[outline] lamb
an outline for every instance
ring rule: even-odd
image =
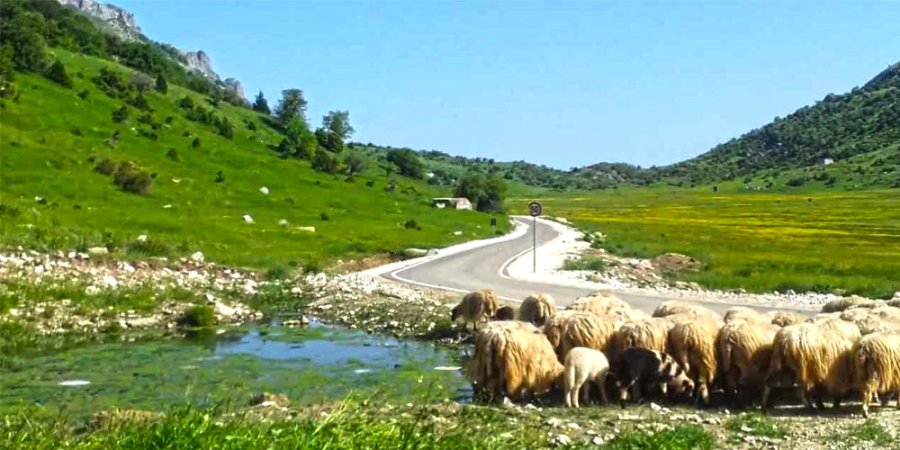
[[[742,405],[749,401],[749,392],[756,392],[764,383],[771,357],[772,343],[779,326],[762,321],[744,320],[735,320],[726,324],[720,329],[717,339],[717,344],[721,365],[721,372],[724,377],[726,388],[732,391],[736,391],[738,403]]]
[[[799,313],[793,311],[783,310],[773,310],[765,314],[770,318],[771,323],[779,327],[783,327],[785,326],[803,322],[807,318]]]
[[[897,407],[900,408],[900,331],[875,333],[865,336],[855,343],[852,349],[852,357],[855,379],[862,394],[863,400],[862,408],[864,417],[869,418],[869,405],[873,399],[877,400],[878,393],[897,392]]]
[[[461,316],[464,320],[464,328],[467,327],[468,322],[472,322],[476,331],[478,322],[487,321],[491,320],[495,315],[498,308],[498,301],[497,296],[490,288],[478,291],[472,292],[463,297],[459,304],[451,310],[451,321],[455,321]]]
[[[586,347],[606,352],[608,348],[613,335],[621,323],[621,319],[615,316],[597,315],[582,311],[561,311],[549,319],[544,327],[544,331],[549,341],[556,350],[561,362],[571,349],[577,347]]]
[[[789,373],[795,377],[799,385],[801,397],[807,406],[813,407],[808,395],[815,388],[818,408],[823,408],[821,394],[825,391],[834,397],[835,406],[839,405],[841,398],[853,389],[851,358],[851,348],[859,336],[859,330],[849,323],[835,318],[820,321],[799,323],[782,328],[776,333],[772,346],[772,352],[763,397],[763,410],[767,407],[773,381],[782,377],[785,373]]]
[[[525,299],[520,306],[519,311],[519,320],[531,323],[539,327],[544,325],[549,317],[556,313],[557,309],[555,301],[552,297],[546,294],[536,294]]]
[[[718,367],[718,358],[716,352],[716,340],[719,329],[719,323],[714,319],[705,315],[697,317],[695,321],[677,324],[669,331],[668,344],[673,357],[684,369],[695,384],[695,397],[702,400],[705,406],[709,404],[709,385],[714,381]]]
[[[515,310],[510,306],[502,306],[495,312],[494,320],[501,321],[510,321],[515,320]]]
[[[608,358],[601,352],[593,349],[582,347],[575,347],[566,355],[564,367],[565,395],[565,402],[567,407],[579,408],[579,392],[586,403],[589,398],[590,384],[595,384],[601,393],[603,403],[608,403],[605,385],[605,381],[610,368]]]
[[[637,347],[632,347],[625,350],[616,358],[614,368],[620,403],[624,408],[624,403],[628,396],[628,391],[632,389],[632,400],[637,401],[653,386],[658,385],[662,395],[668,394],[668,386],[672,386],[675,393],[693,389],[693,382],[686,374],[683,369],[671,356],[666,353]]]
[[[666,352],[667,348],[667,338],[669,330],[672,328],[673,324],[662,318],[650,318],[624,323],[614,334],[610,351],[614,355],[622,354],[627,348],[638,347],[661,352]]]
[[[485,398],[500,398],[504,395],[514,397],[532,396],[545,394],[555,385],[560,384],[564,368],[559,362],[552,346],[543,333],[531,324],[516,321],[490,322],[475,335],[475,348],[473,358],[467,365],[467,374],[473,382],[478,397]]]

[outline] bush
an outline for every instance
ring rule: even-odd
[[[315,170],[328,173],[337,173],[340,169],[340,162],[328,152],[324,150],[321,150],[316,152],[312,160],[312,168]]]
[[[214,126],[219,134],[229,139],[233,139],[234,128],[230,121],[224,117],[222,118],[216,118],[214,121]]]
[[[201,145],[201,141],[199,137],[198,137],[194,139],[191,144],[192,148],[199,148]]]
[[[320,218],[322,221],[326,221],[330,220],[330,216],[325,212],[321,212],[323,213],[320,213]]]
[[[124,191],[141,195],[149,193],[153,182],[153,177],[147,171],[136,166],[130,162],[120,163],[114,175],[114,181],[117,186]]]
[[[78,93],[78,97],[82,99],[87,99],[89,96],[90,92],[87,90],[83,90]]]
[[[159,74],[156,79],[155,83],[155,87],[157,91],[163,94],[166,94],[168,90],[168,83],[166,79],[163,74]]]
[[[367,168],[368,164],[367,160],[363,156],[357,152],[349,152],[344,158],[344,163],[347,168],[347,172],[351,175],[363,172]]]
[[[94,168],[95,171],[104,175],[112,175],[116,171],[117,165],[115,162],[110,159],[104,159],[98,162]]]
[[[180,155],[177,149],[173,148],[172,148],[167,151],[166,156],[169,159],[176,162],[180,162],[181,160]]]
[[[473,174],[462,177],[457,184],[454,196],[468,198],[473,204],[477,210],[487,212],[496,212],[502,210],[506,188],[504,180],[496,175]]]
[[[786,186],[797,187],[804,185],[806,181],[807,181],[805,177],[797,177],[789,180],[786,182]]]
[[[65,87],[70,88],[73,86],[73,82],[67,73],[64,65],[60,60],[56,60],[53,64],[51,64],[47,70],[46,75],[47,78]]]
[[[194,305],[185,310],[181,317],[178,319],[177,324],[182,327],[193,328],[205,328],[215,326],[217,322],[213,308],[205,305]]]
[[[219,170],[216,175],[215,182],[217,183],[221,183],[225,181],[225,177],[224,176],[223,171]]]
[[[425,170],[424,165],[414,151],[407,149],[391,149],[387,155],[387,161],[395,165],[401,175],[416,179],[423,179]]]
[[[414,219],[408,219],[404,224],[404,228],[407,229],[418,229],[419,227],[417,223]]]
[[[185,96],[178,101],[178,106],[185,109],[192,110],[193,110],[194,106],[195,106],[193,101],[191,97],[189,96]]]
[[[121,123],[128,119],[129,113],[127,106],[123,106],[112,113],[112,121],[115,123]]]

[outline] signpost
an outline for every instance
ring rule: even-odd
[[[533,219],[533,224],[532,228],[533,232],[533,272],[536,272],[536,219],[542,212],[542,205],[538,202],[531,202],[529,205],[529,212]]]

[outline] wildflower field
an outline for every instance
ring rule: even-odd
[[[699,283],[710,288],[731,289],[742,288],[752,292],[779,291],[842,292],[877,297],[890,297],[900,289],[900,191],[895,189],[848,192],[782,193],[737,192],[714,192],[709,187],[687,190],[655,189],[626,189],[558,194],[548,192],[535,196],[543,203],[545,215],[565,217],[584,230],[599,231],[607,235],[604,248],[615,254],[640,257],[649,257],[668,252],[682,253],[700,259],[705,265],[701,272],[673,274],[675,278]],[[510,203],[524,208],[528,200],[523,198]]]

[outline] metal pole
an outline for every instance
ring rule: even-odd
[[[536,216],[534,216],[533,219],[533,273],[536,273]]]

